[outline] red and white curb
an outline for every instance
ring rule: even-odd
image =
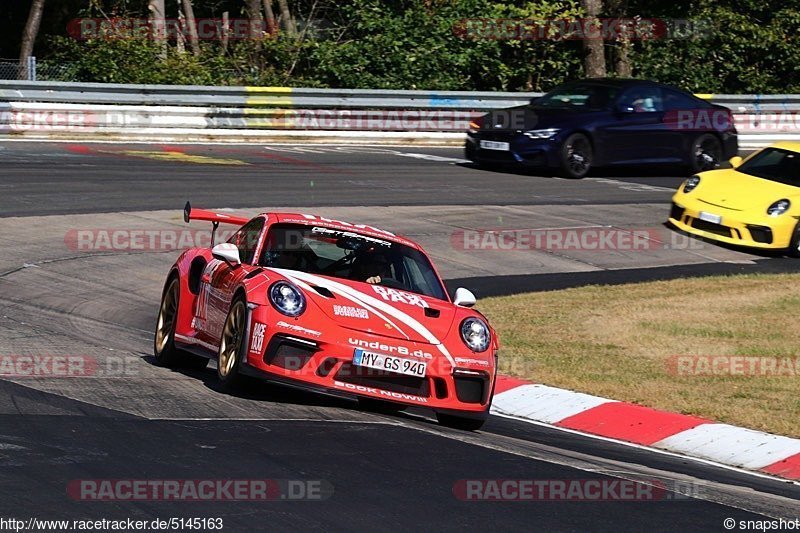
[[[492,407],[493,414],[538,422],[583,433],[660,449],[729,466],[766,473],[792,480],[800,480],[800,440],[738,427],[692,416],[661,411],[633,404],[552,387],[503,376],[498,377]]]

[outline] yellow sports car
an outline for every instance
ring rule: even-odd
[[[715,170],[699,173],[685,180],[673,196],[669,222],[680,230],[706,238],[731,244],[756,248],[784,250],[791,255],[800,257],[800,149],[800,142],[782,142],[756,152],[745,159],[734,157],[730,161],[733,168]]]

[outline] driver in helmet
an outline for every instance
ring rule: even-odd
[[[354,263],[351,275],[352,279],[372,284],[379,284],[385,278],[391,278],[391,264],[384,254],[370,250],[363,255]]]

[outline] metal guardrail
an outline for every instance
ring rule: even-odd
[[[188,106],[224,106],[265,107],[285,106],[292,108],[314,107],[320,108],[375,109],[454,109],[485,110],[520,105],[543,93],[485,92],[361,90],[357,89],[325,89],[278,87],[221,87],[111,84],[48,82],[0,81],[0,101],[97,104]]]
[[[410,91],[268,87],[224,87],[141,85],[0,80],[0,132],[31,137],[48,137],[88,135],[113,135],[117,138],[223,139],[230,140],[275,136],[320,137],[397,138],[460,142],[471,119],[489,110],[523,105],[542,93],[433,91]],[[800,140],[800,95],[701,95],[711,101],[730,108],[740,133],[740,143],[744,148],[761,146],[779,140]]]

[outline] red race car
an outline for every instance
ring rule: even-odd
[[[205,366],[209,358],[217,358],[217,375],[224,389],[232,386],[243,373],[277,382],[355,398],[369,408],[385,411],[399,411],[410,405],[433,408],[441,425],[471,430],[480,428],[488,415],[496,374],[498,346],[497,336],[483,315],[471,309],[476,299],[467,289],[458,289],[452,301],[435,269],[419,244],[384,230],[305,214],[263,213],[250,220],[226,214],[194,209],[187,202],[183,219],[211,221],[215,233],[220,223],[242,226],[224,243],[184,251],[172,267],[165,283],[155,332],[154,352],[157,363],[167,366]]]

